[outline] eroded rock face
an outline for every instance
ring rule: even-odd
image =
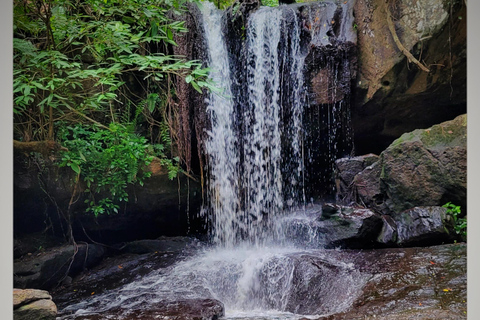
[[[54,320],[57,314],[57,308],[50,295],[47,291],[42,290],[28,289],[24,290],[20,289],[13,289],[13,298],[14,320]]]
[[[371,152],[379,153],[401,134],[419,128],[426,128],[432,125],[452,118],[466,112],[466,5],[463,1],[421,0],[404,0],[390,1],[388,10],[392,17],[397,36],[407,51],[428,68],[429,72],[422,71],[418,66],[408,60],[396,45],[386,22],[386,8],[384,0],[357,0],[355,4],[355,12],[358,35],[358,75],[355,88],[355,106],[352,110],[352,119],[355,135],[356,150],[358,154]]]
[[[186,299],[182,300],[168,301],[154,303],[140,307],[142,308],[125,310],[121,308],[117,308],[108,310],[108,316],[126,320],[141,320],[160,319],[183,320],[219,320],[224,314],[224,309],[223,305],[220,301],[213,299]],[[105,319],[104,314],[95,314],[89,315],[72,316],[72,318],[67,317],[62,319],[91,320],[98,320]]]
[[[120,203],[119,213],[115,214],[106,214],[96,217],[90,212],[86,212],[85,198],[82,192],[86,186],[79,185],[75,202],[71,209],[73,234],[77,241],[95,241],[108,244],[145,238],[156,238],[162,235],[173,236],[186,234],[188,229],[194,232],[202,229],[203,225],[194,223],[201,201],[201,191],[200,184],[179,173],[178,179],[170,180],[166,169],[160,163],[160,159],[154,159],[147,169],[152,172],[152,176],[145,181],[144,186],[137,185],[128,187],[129,201]],[[53,163],[45,163],[41,166],[35,166],[23,157],[15,162],[14,179],[14,229],[15,237],[21,240],[26,235],[47,230],[59,238],[63,238],[68,230],[66,220],[60,212],[65,212],[72,195],[74,183],[73,171],[69,168],[59,168]]]
[[[410,317],[423,320],[439,318],[444,319],[466,319],[466,243],[426,247],[376,249],[376,250],[302,250],[284,255],[273,255],[265,259],[258,267],[258,277],[255,278],[257,298],[266,299],[276,309],[282,307],[286,310],[303,314],[326,314],[327,316],[318,318],[323,320],[350,319],[406,319]],[[55,299],[63,302],[59,303],[61,319],[105,319],[109,317],[118,319],[120,314],[127,319],[151,319],[156,316],[174,319],[195,319],[194,314],[200,319],[215,319],[221,315],[220,307],[222,303],[208,297],[197,299],[175,299],[159,303],[153,302],[148,291],[142,292],[139,288],[138,297],[130,297],[128,303],[138,306],[129,310],[111,309],[105,310],[105,301],[113,298],[107,295],[98,305],[102,314],[95,314],[95,307],[90,304],[88,308],[90,315],[73,315],[77,308],[67,308],[83,300],[91,299],[92,284],[100,288],[110,287],[115,296],[115,289],[138,279],[132,276],[135,271],[153,262],[152,269],[167,273],[172,264],[166,264],[163,258],[158,259],[150,255],[145,260],[132,262],[127,256],[122,260],[111,260],[108,267],[103,266],[100,270],[95,269],[90,272],[92,277],[100,271],[125,272],[117,266],[135,265],[135,269],[131,269],[123,275],[130,275],[127,282],[113,281],[108,277],[94,280],[82,277],[69,288],[56,293]],[[180,283],[178,287],[172,287],[171,298],[183,290]],[[83,295],[71,300],[73,289],[78,294],[83,291]],[[205,288],[198,288],[199,292],[209,291]],[[171,263],[182,263],[178,258]],[[279,296],[287,304],[282,305]],[[85,291],[81,287],[91,289]],[[232,271],[237,268],[230,266]],[[264,290],[269,294],[262,294]]]
[[[91,268],[100,262],[104,254],[103,247],[93,244],[86,245],[81,243],[76,250],[72,245],[68,245],[55,248],[45,252],[41,252],[34,256],[27,256],[19,260],[14,262],[14,285],[19,288],[31,288],[49,290],[59,285],[68,276],[73,276],[81,272],[86,268]]]
[[[397,227],[397,243],[400,245],[404,245],[421,244],[425,245],[429,243],[439,243],[450,238],[446,226],[446,218],[447,220],[446,208],[440,207],[417,207],[405,211],[399,214],[394,217]]]
[[[345,204],[348,204],[352,201],[354,201],[354,195],[350,193],[352,184],[356,175],[363,171],[366,168],[370,166],[376,162],[380,158],[376,155],[372,154],[368,154],[366,155],[349,158],[343,158],[336,160],[335,165],[336,186],[337,194],[337,202]]]

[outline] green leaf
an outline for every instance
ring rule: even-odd
[[[191,83],[194,89],[198,92],[202,94],[203,93],[201,89],[195,81],[191,81]]]
[[[80,174],[80,168],[76,163],[72,162],[70,163],[69,164],[69,165],[75,173]]]

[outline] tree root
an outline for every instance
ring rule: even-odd
[[[386,16],[387,24],[395,43],[400,51],[406,56],[409,62],[413,62],[414,63],[422,70],[426,72],[430,72],[430,70],[424,65],[415,58],[403,45],[398,37],[397,33],[396,32],[394,22],[393,22],[391,14],[388,8],[388,0],[383,0],[385,1],[381,1],[384,5]]]

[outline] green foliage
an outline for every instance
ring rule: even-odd
[[[450,202],[447,203],[442,206],[447,209],[447,213],[453,220],[453,225],[455,232],[463,237],[466,237],[467,233],[467,224],[466,217],[461,217],[461,207],[453,204]]]
[[[69,150],[62,153],[62,158],[59,164],[61,167],[68,166],[84,181],[86,188],[85,192],[89,195],[85,202],[88,206],[87,212],[91,211],[97,216],[104,213],[118,212],[119,202],[128,200],[127,185],[137,183],[142,185],[150,173],[143,170],[152,161],[154,156],[158,156],[169,171],[169,176],[172,180],[178,172],[178,166],[164,156],[162,145],[149,145],[147,139],[132,132],[124,125],[111,123],[108,129],[100,129],[95,126],[78,125],[62,127],[59,135],[64,146]]]
[[[277,0],[261,0],[262,5],[267,6],[274,7],[279,5],[279,1]]]
[[[176,45],[175,38],[187,32],[183,21],[177,21],[171,18],[183,12],[185,0],[38,0],[34,1],[14,0],[14,55],[13,86],[14,138],[21,141],[57,140],[70,151],[63,153],[59,166],[69,166],[87,186],[88,200],[88,210],[96,214],[116,212],[120,201],[127,201],[126,185],[136,183],[142,184],[148,174],[140,170],[156,155],[168,170],[170,179],[176,176],[179,167],[171,137],[172,124],[175,120],[175,96],[174,85],[178,77],[185,79],[197,91],[214,88],[207,78],[209,69],[202,69],[200,61],[187,61],[184,57],[172,55],[172,47]],[[143,136],[134,133],[141,132]]]
[[[176,45],[173,37],[186,32],[183,21],[173,21],[168,13],[181,13],[184,0],[50,0],[28,1],[14,0],[14,81],[13,88],[16,137],[21,140],[41,140],[52,137],[47,135],[54,122],[67,119],[74,122],[104,123],[115,122],[127,103],[138,104],[139,92],[131,93],[130,85],[142,86],[141,97],[164,90],[168,86],[169,76],[193,77],[193,81],[189,81],[196,90],[212,87],[207,78],[208,71],[202,70],[200,61],[187,61],[182,57],[169,55],[169,46]],[[155,99],[149,98],[144,111],[152,114],[156,105]]]

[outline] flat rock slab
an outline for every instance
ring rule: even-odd
[[[13,298],[14,320],[55,320],[57,313],[57,309],[56,304],[52,300],[52,298],[48,292],[43,290],[28,289],[24,290],[20,289],[13,289]]]
[[[185,320],[216,320],[224,315],[224,309],[223,305],[220,301],[213,299],[184,299],[186,300],[167,301],[150,304],[137,309],[130,309],[128,310],[120,308],[111,309],[107,311],[107,315],[103,314],[83,315],[68,317],[63,319],[90,320],[112,319],[121,320],[148,320],[152,319]]]
[[[438,319],[467,319],[466,310],[467,310],[466,243],[419,248],[407,248],[381,249],[365,251],[356,254],[354,259],[355,269],[368,273],[372,276],[363,289],[363,293],[347,311],[319,318],[316,320],[330,320],[399,319],[413,319],[417,320]],[[350,255],[347,250],[340,254],[345,254],[347,259]]]
[[[13,303],[14,309],[34,301],[44,299],[49,299],[51,300],[52,298],[48,291],[43,290],[31,289],[18,289],[14,288],[13,291]]]

